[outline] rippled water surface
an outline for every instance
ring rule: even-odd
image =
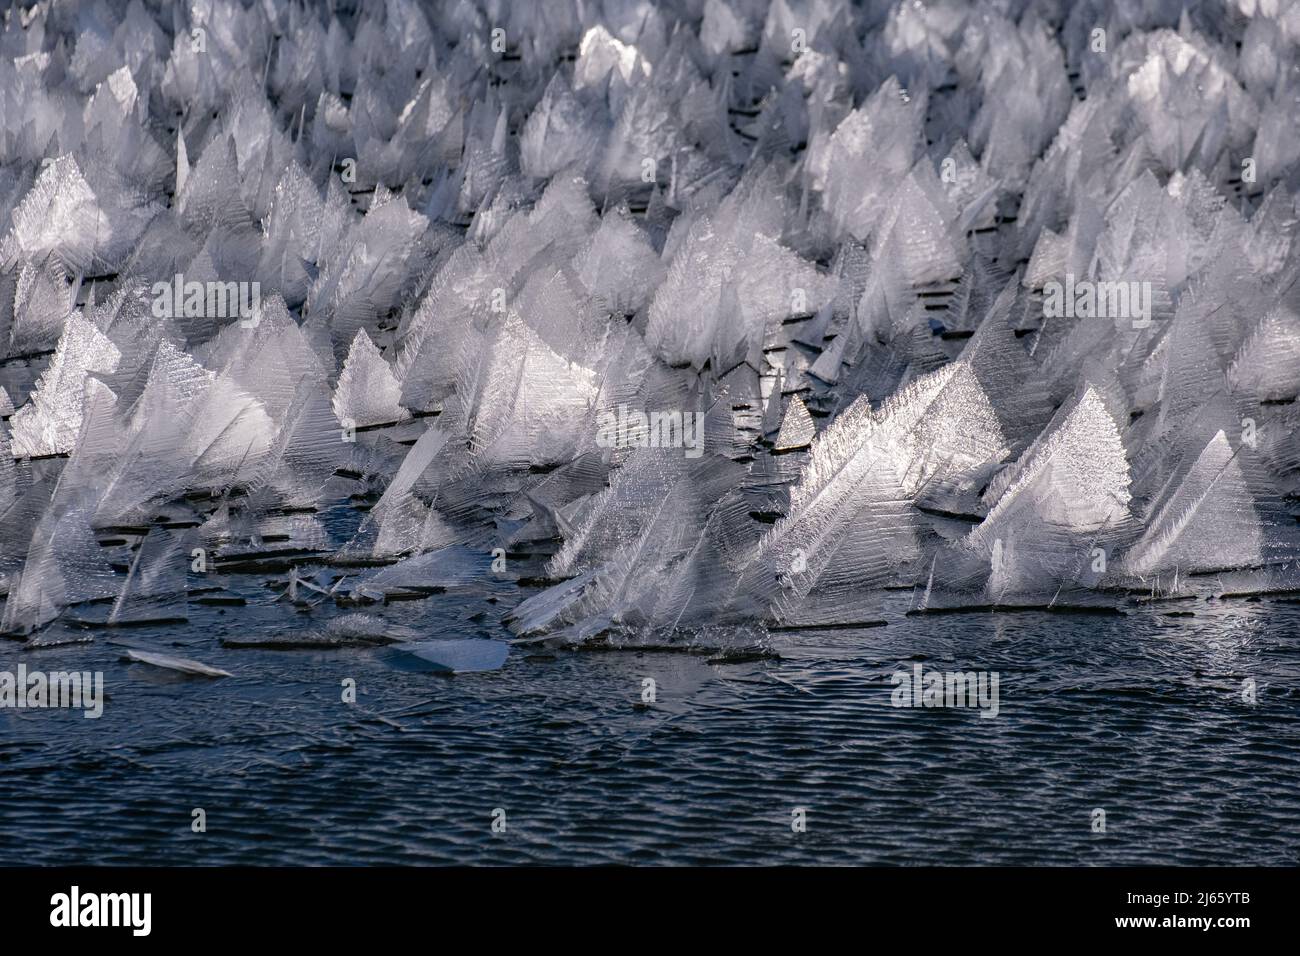
[[[403,669],[391,650],[281,651],[222,649],[217,638],[266,624],[264,608],[210,609],[182,629],[143,629],[86,645],[31,652],[0,642],[0,668],[103,669],[110,699],[97,722],[74,712],[0,710],[1,862],[177,864],[565,863],[1034,864],[1300,864],[1300,603],[1238,600],[1137,608],[1124,617],[983,613],[919,618],[892,612],[885,627],[778,635],[779,659],[724,664],[688,654],[514,650],[502,671],[449,677]],[[998,671],[1001,713],[985,720],[974,710],[905,710],[892,707],[890,673],[918,662],[931,669]],[[408,613],[431,635],[496,634],[494,609],[429,603]],[[122,660],[115,640],[189,656],[235,672],[231,680],[186,679]],[[312,626],[307,615],[278,612],[279,627]],[[357,681],[358,703],[341,703],[341,680]],[[657,682],[657,703],[639,704],[646,677]],[[807,832],[791,832],[792,809],[806,808]],[[207,833],[191,833],[191,811],[206,810]],[[1244,679],[1256,680],[1257,704],[1241,699]],[[491,832],[494,809],[505,810],[506,832]],[[1106,811],[1106,833],[1091,829],[1096,807]]]

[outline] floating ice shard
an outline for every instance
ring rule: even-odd
[[[235,676],[227,671],[204,664],[198,661],[154,652],[144,651],[132,648],[127,650],[125,656],[128,661],[141,663],[187,675],[211,678],[230,677]]]
[[[392,625],[373,615],[352,613],[331,620],[325,630],[326,637],[340,642],[375,645],[398,643],[412,640],[416,633],[413,629]]]
[[[502,641],[483,639],[459,639],[408,643],[401,645],[397,652],[430,666],[431,670],[449,672],[455,674],[497,670],[503,666],[509,653],[509,645]]]
[[[406,558],[394,564],[376,571],[358,583],[352,590],[353,595],[375,600],[384,598],[390,593],[416,593],[433,594],[485,580],[489,571],[490,560],[481,553],[458,547],[453,547]]]
[[[222,637],[222,647],[267,650],[312,650],[342,648],[372,648],[412,640],[416,635],[414,629],[392,624],[374,615],[361,613],[348,613],[333,619],[321,631],[299,632],[288,632],[281,630],[268,634],[253,634]]]

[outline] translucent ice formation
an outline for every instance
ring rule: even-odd
[[[820,0],[340,4],[208,0],[198,4],[27,5],[0,18],[0,631],[26,637],[61,619],[90,629],[180,619],[226,590],[283,588],[266,606],[325,617],[335,605],[395,604],[356,634],[321,621],[303,647],[377,647],[405,603],[469,590],[484,599],[475,627],[507,626],[519,640],[656,646],[760,640],[764,629],[878,624],[886,588],[913,591],[916,612],[996,606],[1112,607],[1132,597],[1300,588],[1300,134],[1300,25],[1287,3],[1078,5],[1054,14],[1033,4]],[[459,670],[501,667],[506,645],[482,635],[408,648],[406,665]],[[230,646],[282,646],[259,632]]]

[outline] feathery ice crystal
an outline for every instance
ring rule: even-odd
[[[1110,5],[794,0],[302,3],[210,0],[183,5],[103,0],[10,7],[0,25],[0,630],[41,642],[90,626],[182,619],[195,595],[213,596],[241,574],[287,573],[283,597],[319,610],[456,591],[481,594],[522,641],[661,643],[761,639],[764,628],[863,623],[879,617],[883,589],[913,587],[915,611],[1003,605],[1110,606],[1140,597],[1300,588],[1300,209],[1300,3]]]

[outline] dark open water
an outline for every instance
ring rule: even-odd
[[[222,649],[216,638],[259,628],[315,624],[285,607],[211,610],[182,629],[131,631],[116,639],[203,660],[236,673],[235,679],[195,680],[120,661],[121,647],[108,642],[31,652],[0,642],[0,669],[102,669],[111,698],[98,722],[74,712],[0,710],[0,862],[7,864],[741,863],[866,864],[1298,864],[1300,852],[1300,603],[1236,600],[1139,608],[1122,618],[1029,613],[902,617],[870,630],[778,635],[781,659],[724,665],[686,654],[515,650],[501,672],[448,677],[399,669],[387,650],[281,651]],[[1000,715],[982,720],[976,710],[902,710],[892,707],[890,673],[918,662],[944,670],[990,669],[1000,674]],[[496,612],[436,599],[389,608],[431,634],[495,633]],[[644,677],[656,678],[658,703],[639,707]],[[358,681],[358,703],[340,702],[344,677]],[[190,832],[194,807],[207,811],[207,833]],[[1242,701],[1241,681],[1256,679],[1258,704]],[[794,807],[806,808],[807,832],[790,830]],[[1106,833],[1092,832],[1093,808],[1106,810]],[[506,811],[506,833],[491,832],[495,808]]]

